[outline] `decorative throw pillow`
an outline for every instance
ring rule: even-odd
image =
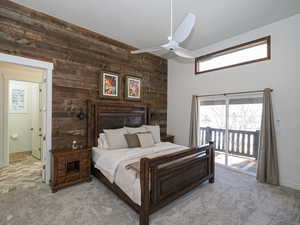
[[[138,134],[126,134],[124,135],[127,141],[128,147],[129,148],[134,148],[141,147],[139,139],[137,135]]]
[[[147,132],[147,129],[145,127],[141,126],[142,127],[124,127],[127,131],[129,134],[134,134],[143,132]]]
[[[109,145],[109,149],[118,149],[127,148],[128,146],[126,139],[124,135],[127,134],[127,130],[123,128],[119,129],[105,129],[103,130],[107,138],[108,143]]]
[[[141,147],[144,148],[150,147],[154,146],[155,142],[154,144],[153,135],[150,133],[141,133],[137,134]]]
[[[159,143],[161,142],[160,133],[160,129],[159,125],[143,125],[143,127],[147,129],[149,131],[150,131],[153,136],[154,141],[155,143]]]

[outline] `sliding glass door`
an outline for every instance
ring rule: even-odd
[[[256,173],[256,162],[258,153],[259,139],[259,131],[261,122],[262,108],[262,96],[256,95],[248,96],[230,96],[218,98],[199,98],[200,104],[200,110],[199,114],[200,120],[200,133],[199,138],[200,144],[205,144],[211,140],[215,142],[216,156],[216,163],[249,173],[254,174]]]
[[[210,141],[215,141],[216,157],[216,162],[220,164],[226,165],[226,159],[225,155],[221,155],[218,153],[224,152],[225,154],[226,144],[225,142],[226,138],[226,100],[222,99],[209,99],[205,100],[200,100],[200,109],[199,113],[200,119],[200,134],[199,138],[200,138],[199,142],[201,145],[206,144]]]

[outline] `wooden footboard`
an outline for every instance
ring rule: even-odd
[[[191,149],[176,153],[150,159],[146,158],[141,158],[141,172],[140,176],[141,186],[141,200],[140,221],[140,225],[149,225],[149,215],[163,207],[180,196],[186,193],[201,183],[207,180],[212,184],[214,181],[214,170],[215,168],[213,143],[211,142],[210,144],[197,149]]]

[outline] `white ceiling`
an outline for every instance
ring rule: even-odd
[[[64,20],[81,26],[120,41],[139,48],[144,48],[157,46],[166,42],[170,31],[170,0],[14,0],[18,3]],[[174,0],[174,23],[176,27],[188,12],[194,13],[197,17],[195,26],[190,37],[181,45],[191,50],[195,50],[208,45],[274,22],[281,19],[291,16],[300,12],[300,0]]]

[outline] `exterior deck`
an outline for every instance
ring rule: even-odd
[[[232,168],[241,170],[248,173],[255,175],[256,173],[256,169],[258,153],[259,145],[259,130],[255,131],[233,130],[229,130],[228,156],[227,161],[227,166]],[[220,129],[208,127],[200,127],[200,144],[202,145],[208,143],[210,140],[215,142],[216,156],[216,162],[222,165],[226,165],[225,146],[225,129]]]
[[[247,173],[252,175],[256,175],[256,172],[257,162],[255,159],[246,157],[233,155],[229,154],[228,157],[228,166],[234,169],[238,169],[239,170]],[[222,152],[216,152],[215,155],[215,162],[222,165],[226,165],[225,162],[225,154]]]

